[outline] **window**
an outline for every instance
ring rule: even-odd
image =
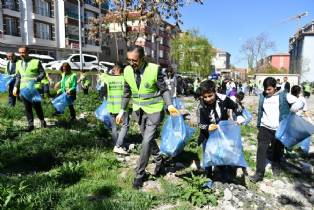
[[[155,51],[153,50],[151,50],[151,57],[154,58],[155,56]]]
[[[80,55],[75,55],[77,56],[74,56],[71,58],[71,62],[80,62]]]
[[[34,22],[34,32],[35,38],[45,39],[48,40],[52,40],[52,26],[49,24],[48,24],[41,22],[36,22],[38,21]]]
[[[159,58],[164,58],[164,52],[165,51],[161,50],[159,52]]]
[[[87,10],[86,11],[85,9],[84,14],[85,23],[88,24],[91,19],[96,18],[98,17],[97,13]]]
[[[78,19],[78,9],[77,4],[69,3],[71,2],[66,1],[65,4],[65,15],[73,19]]]
[[[163,37],[160,37],[160,44],[163,45],[164,44],[164,40]]]
[[[84,61],[87,62],[92,62],[96,61],[96,58],[94,57],[88,56],[84,56]]]
[[[19,19],[14,17],[8,16],[4,16],[3,19],[3,23],[4,33],[5,35],[20,36],[19,26],[20,27]]]
[[[90,6],[98,7],[98,4],[94,1],[96,0],[84,0],[85,4],[92,5]]]
[[[51,17],[51,2],[49,2],[45,0],[34,0],[33,3],[33,5],[34,13],[39,14],[43,16]]]
[[[2,1],[3,3],[3,8],[12,10],[19,11],[19,1],[13,0],[6,0]]]
[[[155,35],[152,35],[151,40],[152,43],[155,43]]]

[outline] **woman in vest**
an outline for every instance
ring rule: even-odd
[[[77,75],[71,71],[71,66],[67,63],[63,63],[61,67],[63,73],[62,74],[62,78],[60,82],[60,88],[57,92],[58,95],[65,93],[68,95],[70,103],[69,106],[71,121],[74,121],[76,118],[76,113],[74,107],[74,102],[76,99],[76,95],[77,79]],[[61,114],[57,112],[56,111],[55,115]]]
[[[290,111],[296,112],[303,107],[303,103],[294,96],[284,91],[277,91],[277,82],[275,78],[271,77],[267,77],[263,82],[264,92],[260,96],[258,110],[258,117],[257,121],[258,133],[257,140],[258,138],[258,144],[256,160],[256,172],[254,176],[250,177],[250,180],[255,183],[263,180],[266,164],[267,158],[271,159],[272,169],[274,175],[280,175],[280,163],[282,159],[284,151],[284,147],[282,143],[275,138],[275,133],[279,126],[280,121],[288,115]],[[270,145],[271,153],[270,157],[267,157],[267,151]]]
[[[107,109],[110,114],[112,123],[112,138],[115,144],[113,151],[114,153],[126,155],[129,153],[125,149],[124,140],[128,130],[129,126],[129,114],[127,110],[124,114],[123,121],[121,124],[121,128],[119,131],[115,120],[117,116],[121,109],[121,105],[123,96],[124,84],[124,78],[122,72],[122,65],[116,64],[112,70],[112,74],[103,73],[100,78],[104,85],[104,94],[107,99]]]

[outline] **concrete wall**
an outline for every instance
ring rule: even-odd
[[[289,84],[290,82],[291,88],[294,85],[299,85],[300,83],[300,75],[296,74],[255,74],[255,81],[257,85],[259,82],[259,81],[263,82],[265,78],[269,77],[273,77],[277,80],[279,78],[282,83],[284,78],[286,75],[288,79]]]
[[[313,82],[314,80],[314,36],[305,36],[304,38],[302,51],[301,70],[302,68],[301,75],[301,81],[309,81]]]

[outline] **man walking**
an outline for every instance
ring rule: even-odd
[[[290,82],[289,84],[288,79],[285,75],[284,80],[281,86],[281,89],[288,93],[290,92]]]
[[[27,46],[19,47],[19,52],[21,60],[16,63],[16,80],[15,85],[12,93],[16,96],[18,91],[22,89],[27,87],[30,81],[35,81],[35,89],[41,89],[40,81],[45,77],[45,72],[40,61],[38,59],[30,58],[29,55],[29,50]],[[21,97],[24,104],[26,116],[28,122],[28,126],[26,130],[28,133],[34,129],[34,120],[32,108],[34,108],[36,112],[37,116],[41,122],[41,127],[46,127],[46,123],[44,119],[43,108],[42,110],[41,102],[36,102],[28,101],[25,97]]]
[[[133,103],[133,110],[135,113],[141,132],[143,138],[142,147],[136,169],[136,173],[133,186],[136,190],[143,186],[145,172],[151,153],[154,157],[156,165],[154,173],[155,176],[160,175],[163,162],[161,154],[159,152],[159,148],[155,140],[157,129],[164,116],[164,101],[166,104],[167,109],[171,115],[178,115],[179,113],[177,109],[172,105],[170,93],[164,80],[164,76],[159,66],[152,63],[147,63],[144,59],[144,49],[140,46],[131,46],[127,52],[127,57],[129,64],[124,70],[124,77],[125,81],[124,90],[124,97],[122,101],[122,108],[116,119],[117,123],[122,122],[124,112],[125,112],[127,105],[131,98]]]
[[[8,52],[7,54],[7,58],[9,62],[8,63],[5,72],[5,74],[12,75],[14,75],[12,80],[10,81],[9,85],[8,98],[8,102],[9,106],[10,106],[14,107],[16,103],[16,96],[13,95],[13,91],[15,82],[16,80],[15,76],[16,70],[16,58],[13,52]]]

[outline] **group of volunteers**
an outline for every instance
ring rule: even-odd
[[[137,189],[141,188],[146,178],[146,169],[151,155],[153,156],[155,165],[154,176],[161,175],[164,169],[165,159],[161,154],[156,139],[158,135],[159,127],[165,115],[178,116],[182,113],[173,105],[173,98],[177,96],[171,87],[173,82],[170,75],[165,75],[157,64],[150,63],[146,61],[143,47],[134,45],[127,49],[127,65],[116,64],[110,72],[106,72],[100,75],[100,79],[104,86],[103,90],[111,120],[112,138],[115,144],[113,151],[119,154],[128,155],[125,144],[125,138],[128,131],[131,112],[139,125],[142,138],[141,150],[135,171],[133,187]],[[256,174],[249,179],[254,183],[263,180],[267,159],[271,160],[273,172],[278,175],[284,153],[284,145],[275,139],[275,133],[279,126],[280,121],[291,112],[301,113],[306,110],[306,103],[301,94],[301,87],[295,85],[291,89],[291,94],[284,88],[278,91],[276,78],[268,77],[262,82],[263,92],[259,97],[257,126],[258,130],[257,141],[258,141],[256,161]],[[245,93],[238,91],[229,97],[217,91],[217,87],[214,81],[210,80],[200,81],[195,82],[195,97],[199,103],[197,110],[197,123],[200,130],[198,142],[204,145],[206,141],[210,141],[210,134],[216,130],[220,121],[232,120],[240,125],[245,121],[241,114],[244,109],[243,100]],[[9,86],[9,103],[13,105],[20,90],[28,86],[29,81],[36,81],[35,86],[39,88],[40,82],[47,76],[39,60],[28,57],[28,47],[24,46],[19,48],[20,60],[15,62],[13,53],[7,56],[9,60],[7,74],[15,75]],[[66,93],[70,100],[69,107],[72,120],[75,120],[74,100],[76,99],[77,83],[77,77],[68,63],[64,63],[61,68],[62,74],[62,80],[55,86],[60,86],[57,95]],[[34,107],[42,127],[46,127],[41,103],[30,101],[20,96],[24,104],[28,123],[27,131],[34,130],[34,121],[32,109]],[[231,182],[236,173],[237,168],[229,165],[222,165],[214,167],[206,167],[207,176],[212,177],[213,169],[218,170],[223,181]],[[271,151],[270,158],[266,152]],[[85,80],[84,76],[79,80]]]

